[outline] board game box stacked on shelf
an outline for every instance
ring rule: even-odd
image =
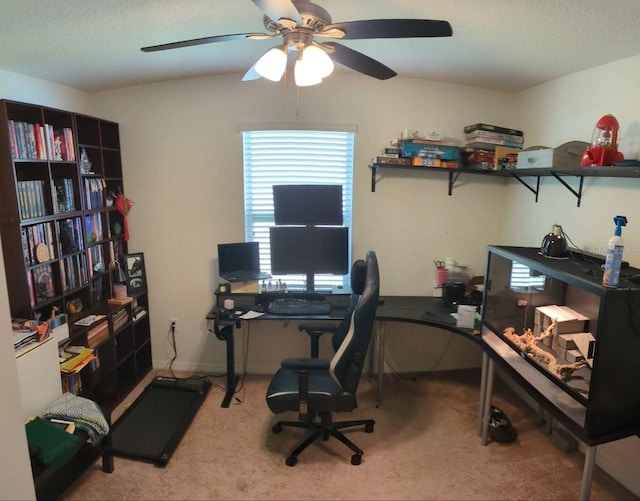
[[[514,168],[517,161],[517,153],[522,150],[524,143],[524,133],[520,130],[482,123],[464,126],[465,146],[462,150],[462,162],[464,167],[476,170],[498,170]]]
[[[437,132],[430,132],[423,136],[417,130],[408,129],[402,132],[399,139],[391,141],[390,146],[382,149],[381,154],[374,159],[375,164],[400,165],[423,167],[460,168],[460,148]]]

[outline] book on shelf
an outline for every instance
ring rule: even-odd
[[[480,130],[476,130],[470,133],[465,133],[465,138],[468,142],[472,142],[473,140],[494,142],[492,141],[507,141],[519,144],[523,144],[524,140],[523,136],[487,131]]]
[[[525,135],[522,131],[515,129],[505,127],[482,123],[477,123],[470,125],[464,126],[464,133],[470,133],[477,130],[482,130],[492,132],[496,132],[500,133],[521,136]]]
[[[31,123],[12,120],[8,120],[8,126],[11,152],[13,160],[54,160],[75,161],[75,144],[72,129],[67,127],[54,131],[53,126],[49,124]]]
[[[127,298],[119,299],[115,298],[111,298],[108,300],[108,304],[113,305],[124,305],[132,302],[133,301],[133,297],[125,297]]]
[[[72,356],[64,362],[60,364],[60,370],[65,373],[77,373],[93,361],[96,357],[92,348],[82,347],[82,350],[78,353]]]
[[[81,218],[74,218],[59,221],[59,231],[62,254],[69,254],[83,250],[84,246],[82,237]]]
[[[86,334],[87,339],[87,343],[89,347],[95,347],[103,341],[109,337],[109,325],[107,321],[104,321],[88,330]]]
[[[17,182],[18,200],[20,213],[22,219],[28,219],[47,215],[45,204],[44,191],[44,180],[26,180]]]
[[[30,273],[33,275],[32,280],[33,294],[36,301],[37,302],[43,301],[54,297],[55,294],[52,264],[45,264],[33,268]]]
[[[104,316],[106,315],[92,315],[94,314],[86,316],[81,319],[80,319],[75,322],[75,325],[84,326],[89,326],[98,321],[106,317]]]
[[[495,140],[495,141],[486,140],[484,141],[476,141],[470,142],[465,145],[467,147],[476,149],[495,150],[497,146],[504,146],[521,149],[523,145],[521,144],[508,141]]]
[[[70,178],[64,178],[62,179],[56,179],[52,180],[54,191],[56,195],[55,213],[61,213],[75,211],[75,207],[73,187],[73,180]]]
[[[147,311],[143,308],[141,308],[136,312],[134,312],[133,316],[133,320],[136,321],[137,321],[147,315]]]

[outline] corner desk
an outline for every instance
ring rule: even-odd
[[[450,315],[456,310],[456,306],[449,306],[440,298],[421,296],[382,296],[376,312],[376,323],[374,335],[377,342],[373,343],[368,358],[370,376],[375,370],[377,378],[376,401],[382,403],[384,368],[385,322],[403,322],[443,329],[465,337],[478,345],[482,351],[482,361],[478,418],[478,435],[483,446],[488,444],[488,432],[494,376],[494,359],[501,360],[504,355],[503,348],[486,340],[487,328],[483,326],[481,321],[477,321],[473,330],[456,327],[456,320]],[[226,342],[227,380],[226,392],[221,407],[228,407],[233,396],[239,379],[235,372],[233,330],[251,322],[281,320],[303,320],[338,321],[343,318],[348,300],[348,292],[342,292],[343,298],[333,297],[337,304],[329,315],[301,316],[279,316],[266,314],[255,319],[246,320],[237,315],[220,319],[224,298],[237,298],[237,294],[230,293],[222,294],[216,293],[217,303],[206,316],[208,322],[213,323],[213,329],[209,329],[219,339]],[[580,496],[581,501],[589,498],[592,477],[596,454],[595,447],[588,447],[584,462]],[[512,370],[507,370],[507,375],[540,404],[539,413],[544,406],[552,418],[560,418],[553,408],[547,407],[545,399]],[[248,310],[255,299],[243,293],[235,305],[241,310]],[[511,357],[520,358],[517,354]]]
[[[378,403],[382,403],[382,392],[384,372],[384,363],[385,321],[404,322],[429,326],[447,330],[466,337],[481,345],[480,330],[480,323],[476,321],[476,327],[472,329],[459,328],[451,314],[456,311],[456,306],[447,306],[441,298],[421,296],[383,296],[377,308],[375,334],[377,350],[371,349],[369,359],[369,375],[376,369],[377,381],[376,399]],[[219,339],[226,342],[227,386],[222,406],[228,407],[239,379],[235,373],[235,359],[233,333],[234,328],[240,328],[248,323],[260,321],[289,321],[293,320],[340,321],[344,316],[349,298],[348,291],[332,296],[331,302],[335,305],[329,315],[307,315],[285,316],[266,314],[251,320],[241,318],[242,314],[256,304],[258,294],[216,294],[217,298],[216,304],[207,315],[207,321],[214,324],[209,330]],[[232,297],[235,300],[239,313],[225,311],[222,306],[225,299]],[[312,339],[312,352],[317,351],[316,340]],[[274,294],[266,297],[275,298]]]

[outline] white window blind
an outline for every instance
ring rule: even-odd
[[[286,130],[243,130],[245,241],[260,241],[260,261],[261,271],[270,273],[270,258],[269,227],[274,226],[274,214],[272,186],[276,184],[340,184],[343,188],[343,225],[349,227],[349,246],[351,263],[351,239],[354,132],[337,131]],[[317,274],[315,278],[316,287],[332,287],[340,285],[347,285],[349,277]],[[304,275],[273,276],[276,282],[279,278],[289,286],[303,286],[305,279]]]
[[[531,289],[542,289],[544,288],[546,276],[542,275],[538,275],[532,276],[530,268],[517,262],[513,262],[511,272],[511,276],[510,285],[512,289],[523,289],[531,291]]]

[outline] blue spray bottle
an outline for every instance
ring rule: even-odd
[[[614,235],[609,239],[607,251],[602,284],[606,287],[616,287],[618,286],[624,246],[624,242],[621,235],[623,226],[626,226],[627,220],[625,216],[617,216],[613,218],[616,225]]]

